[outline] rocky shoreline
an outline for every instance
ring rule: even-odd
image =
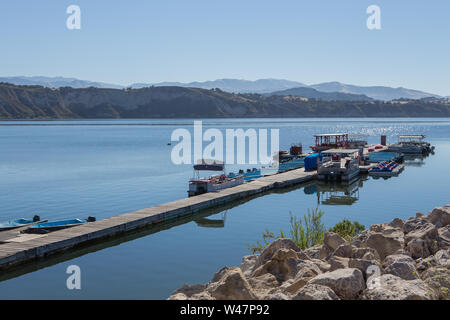
[[[302,250],[289,239],[279,239],[273,242],[260,254],[244,256],[240,267],[225,267],[218,271],[208,284],[184,285],[170,296],[168,300],[236,300],[400,300],[450,300],[450,204],[443,207],[437,207],[426,215],[419,213],[405,221],[397,218],[389,223],[373,225],[350,241],[345,240],[337,234],[329,232],[325,234],[323,244]]]

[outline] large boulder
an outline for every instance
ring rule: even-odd
[[[191,285],[187,285],[185,284],[180,288],[172,293],[172,295],[167,299],[170,300],[209,300],[213,299],[209,294],[205,292],[207,285],[201,284]]]
[[[403,229],[404,224],[405,224],[404,220],[403,220],[399,218],[395,218],[394,220],[387,224],[389,226],[395,228]]]
[[[403,226],[403,231],[404,233],[408,233],[414,230],[422,229],[424,225],[428,224],[430,222],[424,217],[415,218],[413,217],[409,217],[405,222]]]
[[[376,284],[369,287],[365,290],[362,296],[363,299],[372,300],[433,300],[435,296],[433,289],[428,286],[424,281],[418,279],[416,280],[405,280],[391,274],[385,274],[380,276],[373,276],[375,277],[372,282]]]
[[[316,284],[325,286],[329,287],[342,299],[356,299],[361,292],[365,289],[365,284],[362,272],[358,269],[354,268],[347,268],[345,269],[339,269],[334,271],[321,274],[310,280],[308,284]]]
[[[393,231],[389,233],[377,232],[373,232],[369,233],[366,242],[367,246],[372,248],[376,250],[379,256],[381,261],[383,261],[385,257],[394,253],[399,250],[403,249],[404,242],[403,233],[398,229],[393,229],[397,231]]]
[[[255,266],[258,259],[259,255],[248,255],[243,257],[241,263],[240,267],[241,269],[244,274],[244,276],[249,277],[253,271],[254,267]]]
[[[339,245],[332,254],[332,256],[334,256],[346,258],[351,258],[353,254],[353,251],[357,249],[357,248],[352,245],[348,243],[344,243],[344,244]]]
[[[433,289],[436,295],[439,299],[446,300],[450,300],[450,270],[446,268],[431,267],[422,274],[422,278],[425,282],[427,284]]]
[[[439,249],[443,249],[450,248],[450,225],[448,225],[444,227],[438,229],[438,245]]]
[[[414,280],[419,278],[418,272],[416,268],[414,260],[410,257],[406,255],[400,255],[391,255],[386,258],[383,263],[384,271],[385,273],[392,274],[401,278],[405,280]]]
[[[429,249],[428,250],[428,245],[426,241],[421,239],[414,239],[407,244],[406,249],[409,254],[415,259],[424,258],[428,257],[431,253]]]
[[[409,232],[405,235],[405,243],[407,243],[415,239],[422,239],[424,240],[429,239],[433,241],[437,240],[438,238],[438,229],[432,224],[428,222],[424,222],[426,223],[420,225],[418,228],[413,230]]]
[[[218,300],[253,300],[258,298],[245,277],[242,272],[240,268],[234,267],[236,268],[225,268],[220,271],[214,276],[212,281],[208,284],[207,291],[212,297]]]
[[[292,300],[339,300],[339,297],[335,293],[330,287],[316,284],[307,284],[300,289],[296,294],[292,296]]]
[[[264,274],[258,277],[249,278],[248,281],[254,292],[257,296],[264,298],[270,294],[273,290],[279,287],[279,283],[275,276],[269,273]]]
[[[437,265],[445,267],[450,268],[450,248],[446,249],[443,249],[438,251],[434,256],[436,260],[437,264]]]
[[[381,270],[381,266],[377,260],[371,260],[355,258],[351,258],[348,262],[348,267],[351,268],[356,268],[360,270],[363,274],[365,281],[372,273],[372,271],[376,268],[377,270]]]
[[[339,235],[335,233],[331,232],[326,232],[324,236],[323,244],[319,253],[319,257],[320,259],[324,259],[328,257],[330,255],[341,245],[346,243],[345,239],[344,239]]]
[[[331,256],[327,261],[330,266],[329,271],[335,271],[333,270],[348,268],[349,266],[349,258],[347,258],[336,256]]]
[[[352,253],[352,258],[357,259],[375,260],[380,261],[380,258],[377,251],[375,249],[368,247],[362,247],[358,248],[354,248],[354,249]]]
[[[324,236],[323,244],[334,251],[335,250],[341,245],[347,242],[339,235],[335,233],[331,232],[326,232]]]
[[[312,259],[320,259],[320,252],[323,246],[324,245],[321,244],[305,249],[303,252]]]
[[[264,264],[268,261],[271,260],[275,253],[281,249],[289,249],[295,252],[300,252],[301,250],[292,240],[285,238],[279,238],[281,239],[277,239],[271,243],[268,247],[264,249],[258,257],[255,264],[254,269],[255,269]],[[305,258],[307,257],[302,257]]]
[[[320,270],[322,272],[326,272],[330,271],[331,266],[330,265],[330,264],[323,260],[317,259],[311,259],[310,261],[316,265]]]
[[[305,260],[297,260],[297,264],[296,267],[297,271],[296,276],[300,274],[304,276],[313,277],[323,272],[321,268],[321,265],[316,262],[317,261]],[[326,268],[326,266],[322,266],[322,267]]]
[[[427,219],[438,228],[440,228],[446,226],[450,224],[450,205],[447,205],[443,207],[437,207],[432,210],[428,215]]]
[[[269,273],[273,275],[277,278],[280,283],[290,278],[294,278],[298,270],[297,265],[299,258],[296,251],[289,249],[281,248],[272,255],[270,260],[266,260],[263,264],[258,267],[258,263],[254,266],[256,267],[252,273],[250,277],[258,277],[264,274]]]

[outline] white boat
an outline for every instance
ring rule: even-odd
[[[360,171],[359,166],[359,149],[330,149],[322,152],[323,157],[329,160],[324,160],[317,170],[319,180],[331,180],[350,181],[354,178],[359,175]]]
[[[244,177],[241,175],[232,177],[226,175],[225,170],[224,163],[213,160],[207,160],[201,159],[194,167],[194,178],[189,179],[189,186],[188,195],[189,197],[205,193],[212,192],[216,192],[228,188],[243,184],[244,182]],[[222,174],[218,175],[213,175],[209,177],[205,178],[200,178],[200,171],[222,171]]]
[[[425,135],[398,135],[398,143],[389,146],[387,152],[393,152],[409,154],[427,154],[433,151],[435,149],[430,144],[424,141]]]

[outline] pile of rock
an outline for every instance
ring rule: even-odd
[[[225,267],[215,274],[213,278],[208,284],[191,286],[185,285],[173,293],[169,299],[218,299],[222,300],[235,299],[278,299],[311,300],[364,299],[372,300],[387,299],[393,300],[414,299],[450,299],[450,205],[437,207],[426,216],[420,213],[404,221],[398,218],[389,223],[373,225],[350,242],[346,241],[336,233],[326,233],[322,244],[302,251],[290,239],[279,239],[270,244],[261,254],[245,256],[240,267]]]

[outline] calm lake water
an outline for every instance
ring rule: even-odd
[[[407,218],[418,212],[427,212],[434,207],[450,203],[450,119],[205,119],[202,127],[224,130],[228,128],[280,128],[280,147],[287,150],[293,142],[302,142],[305,148],[313,143],[312,135],[316,133],[345,132],[369,134],[368,142],[379,143],[381,134],[388,135],[388,142],[395,142],[397,134],[425,134],[429,142],[436,146],[435,155],[407,162],[406,170],[398,177],[386,180],[366,178],[347,188],[325,186],[312,183],[282,192],[272,193],[243,202],[149,229],[18,269],[14,273],[0,274],[0,299],[51,299],[55,298],[70,299],[164,299],[183,284],[205,283],[223,266],[239,265],[243,255],[249,254],[247,245],[261,239],[261,233],[267,228],[277,233],[282,229],[288,231],[290,212],[299,216],[318,206],[325,212],[324,221],[328,228],[344,218],[356,220],[365,225],[387,222],[396,217]],[[0,122],[0,221],[23,217],[29,218],[36,214],[46,219],[85,218],[91,215],[100,219],[186,197],[187,181],[194,174],[190,165],[173,165],[170,159],[171,147],[167,145],[174,129],[185,128],[192,131],[193,120],[119,120],[12,122]],[[82,273],[82,290],[68,290],[66,286],[66,268],[70,265],[79,265]],[[335,205],[331,199],[347,195],[345,205]]]

